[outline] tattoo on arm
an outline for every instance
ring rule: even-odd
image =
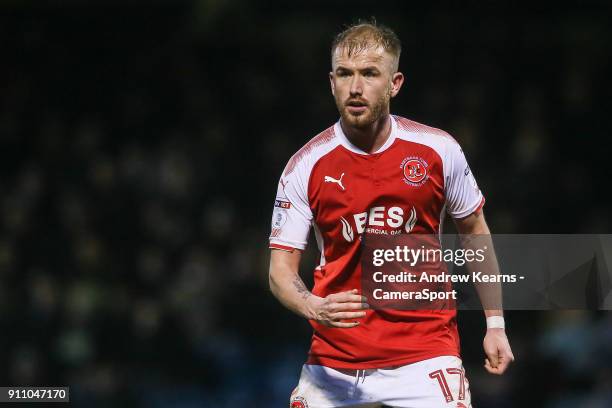
[[[311,293],[308,290],[303,282],[299,276],[296,276],[293,282],[294,286],[300,294],[303,300],[309,297]]]

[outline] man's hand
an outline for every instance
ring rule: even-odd
[[[361,324],[357,321],[347,322],[342,321],[362,318],[367,314],[363,309],[368,309],[367,298],[358,294],[357,288],[352,290],[328,295],[324,298],[312,295],[306,300],[307,304],[309,318],[329,327],[344,328],[351,328]]]
[[[492,328],[487,330],[483,343],[483,345],[486,356],[484,367],[490,374],[502,375],[506,370],[510,363],[514,361],[514,357],[505,332],[505,329],[501,328]]]
[[[355,319],[363,318],[367,313],[363,310],[369,308],[366,298],[358,294],[358,290],[354,289],[350,291],[332,294],[322,298],[311,293],[304,284],[298,273],[301,256],[301,251],[295,250],[291,251],[277,250],[271,250],[269,281],[271,290],[275,297],[289,309],[310,320],[314,320],[328,327],[343,328],[351,328],[360,324]]]

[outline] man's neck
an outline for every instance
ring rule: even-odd
[[[384,114],[376,121],[366,128],[356,128],[346,125],[341,119],[340,123],[343,131],[349,141],[361,150],[370,154],[375,152],[383,146],[389,137],[391,132],[391,120],[389,114]]]

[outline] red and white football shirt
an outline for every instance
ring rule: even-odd
[[[270,249],[304,249],[312,225],[321,254],[320,264],[315,268],[313,293],[319,297],[359,287],[361,275],[359,236],[367,227],[414,234],[439,234],[445,211],[455,218],[464,218],[482,207],[484,200],[458,143],[446,132],[397,116],[391,116],[391,132],[389,138],[377,152],[368,154],[351,144],[343,132],[339,122],[313,138],[290,159],[280,179],[273,213]],[[395,366],[444,355],[460,356],[455,310],[427,311],[426,310],[369,310],[359,326],[349,329],[329,328],[311,320],[314,331],[307,363],[337,368],[365,369]]]

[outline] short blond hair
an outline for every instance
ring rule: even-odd
[[[342,47],[349,57],[359,53],[367,49],[373,45],[376,45],[381,47],[395,58],[394,70],[397,71],[401,52],[401,42],[393,30],[373,20],[369,22],[361,21],[348,27],[334,37],[331,48],[331,53],[332,59],[337,48]]]

